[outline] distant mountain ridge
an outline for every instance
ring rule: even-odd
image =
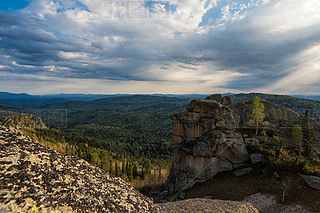
[[[136,94],[66,94],[62,93],[60,94],[38,95],[30,95],[26,93],[20,93],[20,94],[4,92],[0,92],[0,102],[4,102],[8,104],[17,105],[27,107],[31,107],[49,104],[59,103],[71,101],[92,101],[92,100],[108,98],[113,97],[134,96]],[[183,99],[187,98],[189,99],[193,99],[197,98],[202,99],[208,96],[210,94],[151,94],[151,96],[163,97],[181,98]],[[149,94],[139,94],[145,96],[150,96]],[[227,93],[224,95],[230,95],[233,93]]]
[[[5,92],[0,92],[0,102],[2,102],[13,105],[17,105],[27,107],[33,107],[48,104],[60,103],[64,102],[73,101],[92,101],[92,100],[108,98],[113,97],[117,97],[132,96],[135,94],[75,94],[66,94],[62,93],[58,94],[40,95],[32,95],[25,93],[18,93],[20,94]],[[211,94],[199,94],[193,93],[195,94],[139,94],[145,96],[150,96],[178,98],[187,99],[203,99]],[[293,95],[290,97],[302,98],[311,100],[320,101],[320,96],[314,95]],[[222,96],[232,96],[243,95],[243,94],[226,93]],[[259,94],[257,93],[251,93],[254,94]],[[245,94],[250,95],[251,94]]]

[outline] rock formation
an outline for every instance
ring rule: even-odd
[[[213,177],[219,172],[229,171],[243,169],[235,172],[240,176],[251,171],[250,165],[260,163],[264,160],[262,155],[251,155],[250,158],[247,150],[247,146],[260,146],[262,141],[267,140],[268,137],[260,136],[256,138],[255,131],[255,127],[249,126],[250,114],[252,106],[252,102],[240,103],[232,103],[232,99],[228,96],[224,97],[218,94],[209,96],[204,100],[198,99],[192,100],[187,107],[187,112],[178,113],[171,116],[173,131],[173,161],[171,170],[163,194],[170,194],[176,191],[186,190],[192,187],[198,182],[203,182]],[[262,102],[265,108],[265,120],[269,123],[259,131],[265,130],[280,137],[283,146],[294,146],[292,138],[292,127],[294,123],[303,126],[304,121],[304,117],[291,110],[275,104],[266,102]],[[320,125],[313,119],[311,119],[311,125],[315,131],[316,140],[320,142]]]
[[[170,176],[167,182],[166,187],[169,193],[180,190],[185,190],[191,187],[196,183],[205,181],[215,176],[218,172],[231,171],[238,165],[248,161],[249,157],[242,135],[235,130],[238,129],[240,117],[236,114],[227,106],[221,104],[218,101],[222,102],[223,98],[212,96],[204,100],[197,99],[192,101],[187,107],[187,112],[177,113],[171,117],[173,128],[173,149],[174,157]]]
[[[261,101],[264,105],[264,109],[265,119],[269,124],[260,129],[275,133],[282,141],[282,145],[286,147],[293,146],[292,141],[293,143],[292,137],[293,125],[296,124],[301,125],[299,126],[304,127],[305,123],[305,117],[287,108],[269,102]],[[259,143],[259,140],[262,141],[266,139],[263,137],[259,137],[255,138],[252,133],[254,129],[248,125],[250,118],[249,114],[250,114],[252,106],[252,101],[242,103],[234,103],[228,106],[234,113],[240,116],[239,128],[239,132],[241,132],[244,137],[246,144],[254,142],[255,143]],[[318,143],[320,142],[320,125],[316,119],[311,118],[310,121],[315,134],[315,138]]]
[[[36,143],[33,139],[25,136],[13,128],[10,130],[0,126],[0,212],[72,212],[149,212],[155,210],[153,203],[150,199],[145,197],[135,190],[127,183],[121,179],[113,176],[92,165],[76,157],[61,153]]]

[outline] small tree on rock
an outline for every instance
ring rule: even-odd
[[[264,122],[265,117],[264,110],[264,104],[260,102],[260,98],[256,96],[252,103],[252,110],[250,114],[250,118],[251,118],[249,121],[249,125],[253,125],[256,126],[256,137],[258,133],[259,124],[261,123],[262,125],[267,124],[267,122]]]

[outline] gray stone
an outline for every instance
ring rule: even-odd
[[[261,163],[263,159],[263,158],[262,154],[251,154],[250,157],[251,163],[254,164]]]
[[[185,199],[186,195],[186,193],[185,192],[181,192],[179,197],[181,200]]]
[[[241,169],[233,172],[236,177],[237,175],[237,177],[245,175],[251,172],[252,170],[252,168],[250,167],[242,169]]]
[[[258,139],[256,138],[246,138],[245,140],[245,144],[256,145],[258,145],[260,143]]]
[[[305,175],[301,175],[301,176],[309,187],[319,190],[320,190],[320,177]]]
[[[266,194],[261,194],[259,191],[259,193],[246,197],[243,201],[243,202],[247,202],[252,204],[259,212],[274,212],[274,210],[272,211],[277,204],[275,196]]]

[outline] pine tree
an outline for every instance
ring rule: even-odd
[[[110,160],[110,163],[109,174],[112,174],[113,170],[112,169],[113,165],[112,167],[112,160]]]
[[[294,125],[293,130],[293,138],[296,145],[296,150],[298,151],[298,155],[300,159],[301,158],[303,150],[303,135],[302,128],[298,125]]]
[[[144,160],[143,167],[145,168],[144,172],[145,170],[145,175],[150,175],[151,173],[151,167],[152,165],[150,160],[149,159],[145,159],[145,162]]]
[[[123,178],[124,178],[124,176],[126,173],[126,166],[125,161],[122,161],[121,164],[122,164],[120,177]]]
[[[131,162],[130,165],[128,162],[127,172],[127,176],[129,180],[129,181],[133,180],[133,170]]]
[[[118,163],[116,160],[115,165],[115,176],[119,177]]]
[[[159,182],[162,178],[162,173],[161,175],[162,170],[161,172],[161,166],[159,164],[159,172],[158,176]]]
[[[144,179],[145,175],[143,164],[142,163],[141,171],[140,175],[141,179]]]
[[[137,164],[138,163],[134,162],[132,174],[133,174],[133,179],[136,179],[138,177],[139,173],[138,172]]]

